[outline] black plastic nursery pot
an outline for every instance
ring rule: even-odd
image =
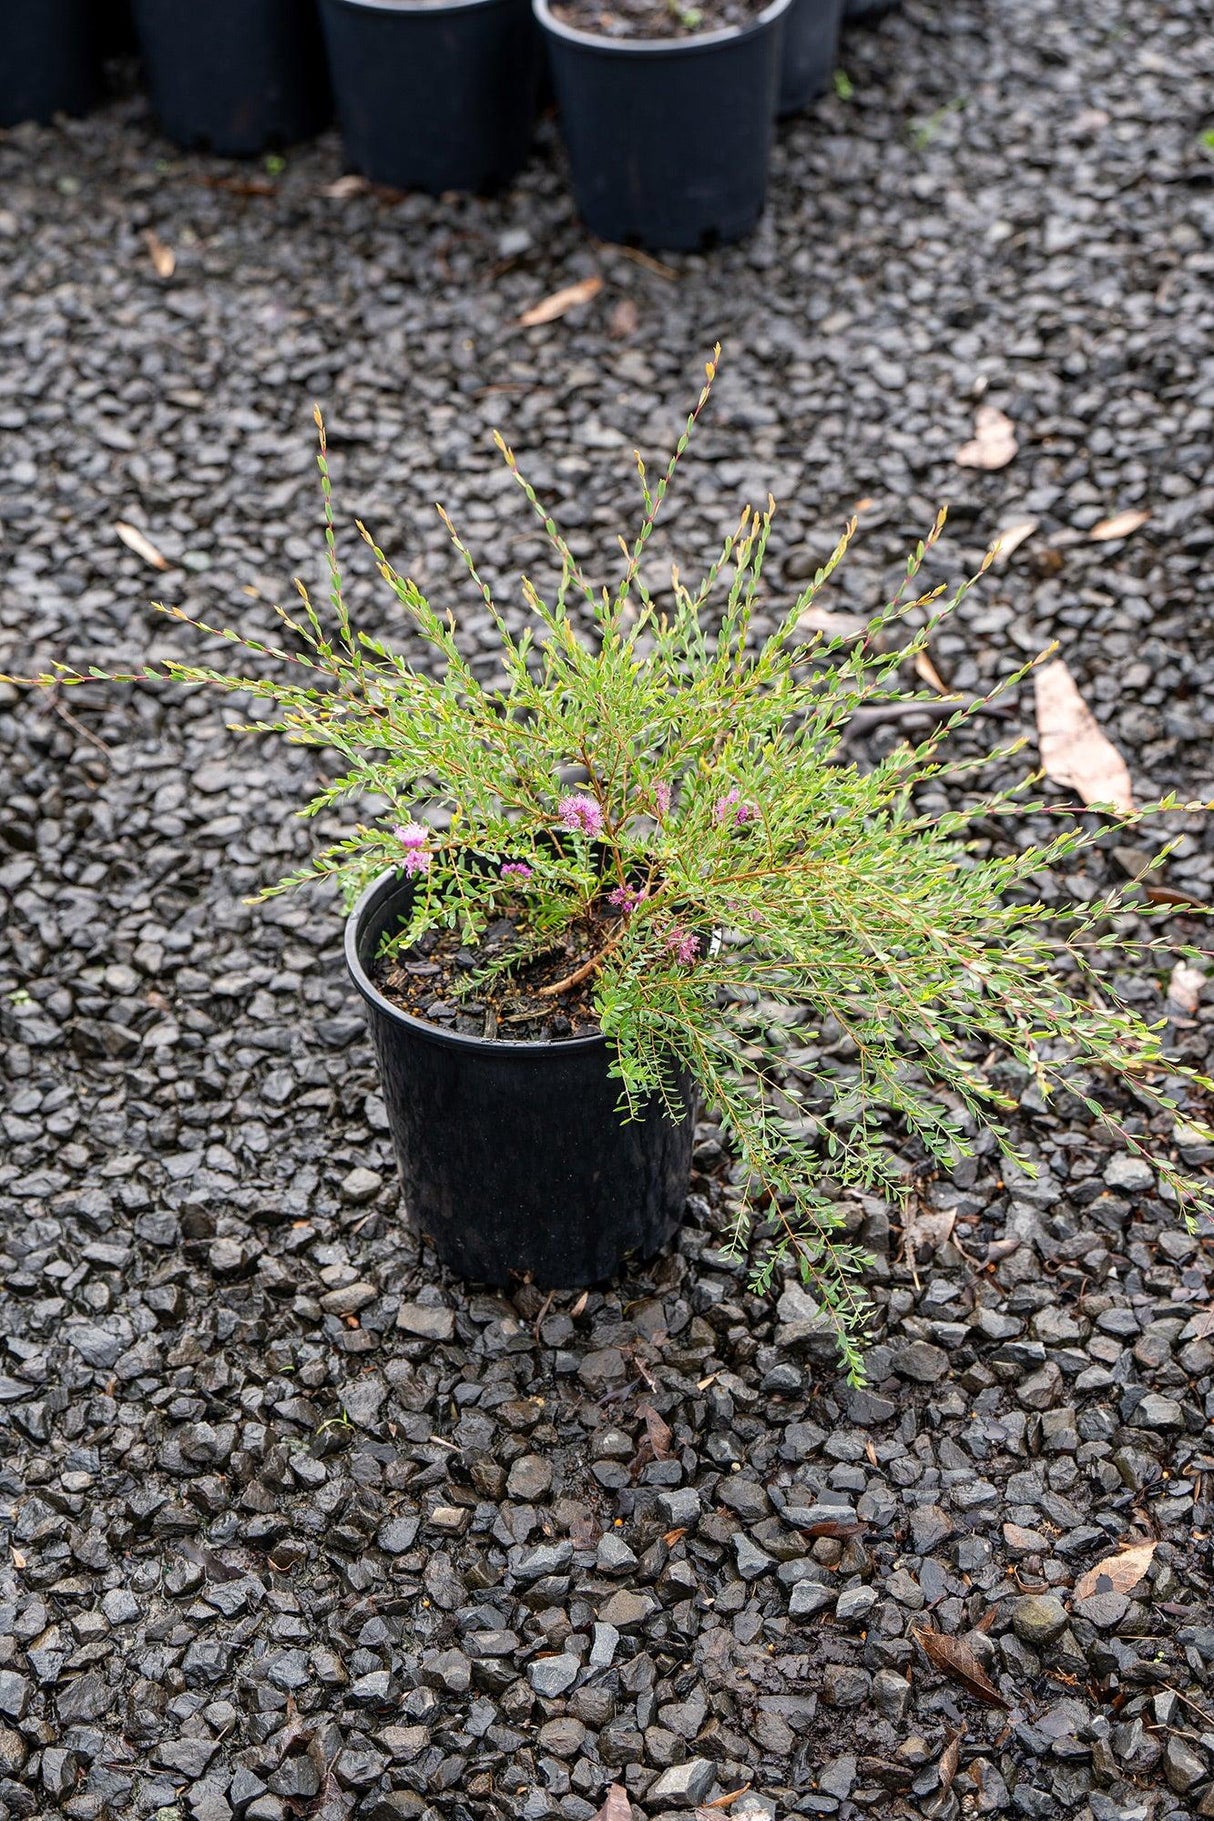
[[[298,142],[324,129],[332,111],[315,0],[135,0],[136,27],[154,110],[166,135],[180,147],[207,149],[226,156],[251,156]]]
[[[608,1279],[627,1256],[649,1257],[667,1241],[681,1217],[688,1188],[694,1119],[674,1120],[658,1100],[641,1120],[624,1121],[619,1112],[620,1083],[609,1076],[607,1041],[598,1035],[553,1042],[490,1041],[444,1029],[406,1013],[379,992],[371,977],[382,938],[398,929],[413,894],[410,882],[392,873],[373,883],[355,907],[346,929],[346,960],[355,985],[365,1002],[408,1211],[449,1269],[470,1280],[502,1285],[526,1275],[543,1288],[580,1288]],[[679,1086],[686,1107],[694,1101],[689,1079]]]
[[[783,116],[798,111],[829,89],[838,64],[839,43],[845,0],[792,0],[784,24],[778,111]]]
[[[750,25],[671,39],[610,39],[570,27],[556,17],[547,0],[533,0],[535,13],[546,38],[576,198],[587,228],[604,240],[662,250],[693,250],[742,238],[755,227],[763,209],[779,87],[782,28],[792,0],[774,0]]]
[[[405,191],[491,193],[514,177],[527,157],[533,136],[541,68],[541,46],[527,0],[320,0],[339,120],[348,158],[354,169],[372,181]]]
[[[888,12],[897,4],[897,0],[845,0],[844,18],[849,22],[871,22]]]
[[[100,38],[95,0],[8,0],[0,17],[0,128],[27,121],[50,122],[57,113],[74,115],[86,112],[97,100],[100,81]]]

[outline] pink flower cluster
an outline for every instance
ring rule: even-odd
[[[433,858],[426,846],[431,831],[415,820],[406,824],[396,826],[393,832],[405,849],[401,864],[405,873],[411,875],[425,874],[430,868]]]
[[[718,825],[729,819],[736,825],[742,825],[758,818],[758,807],[752,803],[740,801],[741,793],[737,787],[732,787],[727,793],[718,799],[714,805],[712,815],[713,822]]]
[[[631,913],[641,901],[645,895],[643,891],[627,885],[619,885],[608,896],[608,902],[626,915]]]
[[[657,809],[659,820],[664,820],[669,812],[671,801],[671,785],[665,781],[660,781],[655,785],[653,794]]]
[[[688,965],[698,957],[700,949],[699,937],[676,924],[668,932],[665,938],[665,946],[678,962]]]
[[[597,801],[583,794],[570,794],[559,801],[557,808],[557,814],[564,828],[571,833],[580,832],[590,837],[596,837],[602,833],[604,825],[603,811]]]
[[[500,873],[503,878],[515,878],[521,881],[529,879],[532,875],[532,869],[526,863],[518,862],[507,862],[501,865]]]

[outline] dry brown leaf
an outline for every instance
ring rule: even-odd
[[[912,1635],[934,1668],[958,1682],[970,1693],[987,1704],[1006,1708],[1010,1705],[996,1687],[972,1650],[963,1640],[927,1629],[916,1629]]]
[[[983,405],[975,413],[975,436],[957,452],[954,459],[959,466],[993,471],[1004,468],[1012,461],[1019,449],[1012,420],[995,406]]]
[[[10,1544],[10,1549],[13,1566],[18,1569],[24,1569],[27,1565],[27,1559],[23,1553],[14,1546]]]
[[[131,551],[157,570],[164,571],[170,569],[170,563],[142,532],[128,523],[121,521],[116,521],[114,528],[119,538]]]
[[[1000,531],[993,545],[995,552],[995,563],[1001,564],[1007,561],[1011,556],[1038,528],[1039,520],[1035,518],[1029,518],[1012,524]]]
[[[547,324],[564,316],[568,311],[592,300],[603,287],[602,275],[595,274],[560,289],[533,306],[519,317],[517,326],[527,328]]]
[[[955,1734],[950,1736],[939,1761],[938,1771],[941,1791],[946,1795],[950,1790],[958,1772],[960,1761],[960,1734]]]
[[[666,1461],[672,1458],[672,1448],[673,1434],[669,1426],[660,1415],[650,1404],[640,1405],[640,1413],[644,1417],[648,1439],[656,1461]]]
[[[1128,1595],[1144,1577],[1150,1567],[1157,1545],[1155,1541],[1145,1541],[1131,1546],[1119,1553],[1100,1561],[1080,1578],[1074,1589],[1074,1601],[1080,1601],[1088,1599],[1098,1593],[1111,1591]],[[1109,1586],[1102,1584],[1107,1579]]]
[[[1120,813],[1130,813],[1134,806],[1131,777],[1124,759],[1101,730],[1079,691],[1064,661],[1055,660],[1038,668],[1035,674],[1037,724],[1040,755],[1044,771],[1054,781],[1076,791],[1086,804],[1109,805]]]
[[[913,667],[917,676],[939,695],[946,696],[952,693],[940,677],[928,653],[923,650],[915,654]]]
[[[625,1786],[617,1783],[609,1787],[604,1802],[592,1821],[632,1821],[632,1811],[629,1797]]]
[[[1089,538],[1094,541],[1111,541],[1127,537],[1146,523],[1151,515],[1149,509],[1128,509],[1094,525],[1088,533]]]
[[[588,1291],[583,1291],[576,1300],[569,1310],[569,1314],[571,1318],[575,1319],[581,1315],[585,1310],[588,1302]]]
[[[862,636],[868,629],[869,621],[862,616],[842,611],[831,612],[820,606],[811,606],[798,618],[797,631],[802,634],[820,633],[827,639],[851,639]]]
[[[1167,996],[1169,1003],[1183,1013],[1190,1016],[1196,1013],[1206,978],[1204,971],[1180,959],[1175,965],[1170,975]]]
[[[636,333],[639,323],[639,315],[636,303],[631,297],[626,296],[619,299],[610,312],[608,323],[608,334],[614,339],[627,339]]]
[[[723,1794],[702,1805],[706,1812],[715,1814],[728,1809],[752,1788],[752,1784],[748,1783]]]
[[[155,273],[161,279],[167,281],[173,277],[176,267],[176,257],[172,249],[165,244],[153,230],[147,229],[144,236]]]
[[[940,1210],[916,1207],[907,1210],[903,1219],[903,1243],[905,1256],[914,1263],[926,1254],[935,1255],[953,1234],[956,1216],[955,1210]]]
[[[349,173],[321,187],[319,194],[326,199],[344,200],[366,193],[369,187],[366,177],[353,173]]]

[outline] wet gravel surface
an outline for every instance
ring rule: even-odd
[[[1214,1812],[1214,1617],[1208,1584],[1214,1356],[1209,1239],[1185,1235],[1146,1172],[1011,1074],[1035,1182],[979,1157],[917,1187],[908,1226],[873,1201],[848,1211],[877,1257],[870,1387],[848,1392],[796,1286],[758,1302],[718,1246],[735,1189],[711,1127],[704,1128],[686,1226],[670,1255],[606,1292],[500,1296],[446,1282],[402,1219],[365,1027],[342,973],[334,905],[241,899],[304,854],[316,832],[290,815],[325,760],[227,731],[219,702],[122,688],[39,699],[1,690],[0,962],[3,1510],[11,1546],[0,1574],[0,1815],[204,1820],[594,1815],[614,1782],[651,1818],[744,1793],[711,1813],[1139,1820]],[[933,646],[940,673],[970,691],[1054,636],[1143,793],[1214,790],[1210,593],[1214,162],[1200,143],[1214,54],[1199,3],[907,6],[845,47],[852,90],[781,131],[771,213],[749,245],[663,268],[588,244],[575,222],[550,128],[519,186],[492,203],[350,194],[333,140],[292,156],[279,176],[173,155],[131,97],[84,123],[0,138],[1,665],[197,652],[147,596],[266,632],[296,570],[323,588],[310,434],[312,400],[329,414],[338,495],[460,620],[485,676],[495,664],[428,501],[445,498],[495,581],[543,560],[488,438],[499,423],[587,555],[605,554],[633,497],[629,449],[665,449],[714,338],[728,344],[719,393],[669,520],[689,570],[748,495],[784,500],[771,566],[773,606],[814,567],[859,499],[863,539],[833,598],[846,611],[872,605],[942,497],[954,510],[931,576],[960,572],[1001,527],[1037,524]],[[1020,453],[991,475],[953,465],[983,402],[1012,417]],[[1208,1067],[1212,1011],[1170,1006],[1150,976],[1128,984],[1169,1018],[1176,1049]],[[1169,888],[1201,898],[1212,873],[1209,830],[1185,817]],[[598,272],[604,288],[582,311],[530,332],[515,319],[546,293]],[[366,624],[390,624],[365,559],[351,589]],[[171,565],[159,576],[115,535],[117,520],[141,529]],[[1091,541],[1094,524],[1135,508],[1152,514],[1129,538]],[[1134,867],[1125,851],[1090,861],[1080,891]],[[175,276],[157,277],[146,234],[176,254]],[[1088,1574],[1127,1543],[1136,1569]]]

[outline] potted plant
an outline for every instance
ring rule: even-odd
[[[532,140],[541,67],[541,46],[527,0],[320,0],[342,139],[353,168],[373,181],[403,190],[491,192],[510,180],[525,161]]]
[[[181,148],[204,148],[225,156],[248,157],[303,140],[323,129],[332,111],[315,0],[155,0],[135,0],[135,23],[154,110],[166,135]]]
[[[94,0],[10,0],[3,18],[4,46],[0,61],[0,129],[27,121],[50,122],[57,113],[76,115],[86,112],[96,101],[99,89],[101,51]]]
[[[797,112],[829,89],[838,64],[839,40],[845,0],[792,0],[784,28],[778,111],[782,117]]]
[[[284,650],[248,643],[276,672],[245,676],[173,661],[121,678],[210,685],[275,705],[265,727],[341,756],[343,768],[302,813],[369,796],[374,810],[263,897],[314,881],[338,881],[351,907],[346,953],[371,1017],[408,1206],[456,1269],[572,1286],[609,1273],[628,1249],[652,1250],[678,1216],[686,1185],[694,1096],[718,1110],[745,1185],[733,1243],[758,1221],[767,1245],[752,1281],[764,1288],[780,1260],[795,1259],[857,1373],[861,1256],[838,1239],[840,1186],[900,1194],[904,1178],[880,1136],[892,1116],[933,1160],[969,1155],[980,1127],[1015,1157],[993,1059],[1010,1054],[1045,1094],[1069,1092],[1157,1172],[1160,1190],[1209,1211],[1214,1190],[1188,1177],[1139,1119],[1122,1128],[1109,1081],[1127,1084],[1139,1111],[1169,1113],[1177,1080],[1212,1086],[1164,1056],[1159,1031],[1116,994],[1121,893],[1046,911],[1033,892],[1035,876],[1092,846],[1106,830],[1065,810],[1049,843],[969,851],[968,827],[1038,809],[1018,785],[952,809],[937,806],[945,737],[991,696],[867,767],[840,761],[840,738],[859,706],[903,703],[897,675],[959,598],[894,596],[859,640],[801,632],[803,619],[848,541],[761,640],[750,635],[773,511],[745,512],[701,584],[654,600],[640,574],[654,524],[712,381],[716,362],[674,455],[655,487],[640,467],[645,512],[614,587],[594,588],[526,481],[561,573],[551,600],[524,581],[533,627],[513,633],[452,532],[499,637],[505,686],[486,689],[461,654],[457,628],[372,546],[381,572],[433,662],[424,667],[351,625],[341,589],[322,429],[321,458],[334,613],[327,626],[304,593]],[[789,1017],[830,1024],[836,1052],[807,1063],[812,1119],[780,1066]],[[929,615],[899,651],[882,643],[912,613]],[[82,685],[105,673],[58,667],[41,684]]]
[[[782,29],[792,0],[640,0],[606,11],[591,0],[532,0],[546,42],[576,198],[587,228],[604,240],[663,250],[693,250],[743,237],[755,227],[763,209],[779,88]]]

